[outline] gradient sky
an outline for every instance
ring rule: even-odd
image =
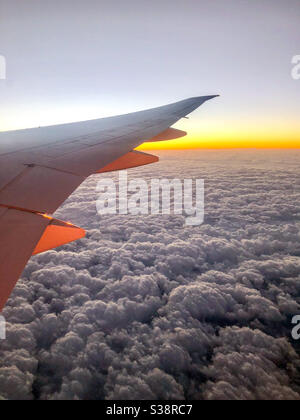
[[[198,95],[220,94],[221,96],[194,113],[190,119],[178,123],[176,127],[189,131],[189,136],[183,141],[168,143],[167,147],[300,147],[300,120],[299,116],[300,82],[291,79],[292,57],[300,54],[300,0],[216,0],[212,1],[194,0],[59,0],[0,0],[0,55],[5,55],[7,62],[7,81],[0,80],[0,131],[89,119],[141,110]]]

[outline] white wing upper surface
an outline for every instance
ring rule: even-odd
[[[30,257],[50,224],[53,229],[53,219],[44,216],[54,212],[88,176],[95,173],[130,152],[141,144],[159,135],[179,120],[193,111],[215,95],[188,99],[177,103],[153,109],[120,116],[69,124],[0,133],[0,311],[4,305]],[[74,233],[65,236],[75,238],[82,236],[82,230],[78,233],[75,226],[58,226],[57,229],[74,229]],[[56,243],[59,245],[65,242],[61,239]]]

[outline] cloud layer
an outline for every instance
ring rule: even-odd
[[[300,213],[299,152],[211,152],[163,152],[160,164],[130,171],[130,177],[204,178],[206,183],[206,223],[198,227],[186,227],[182,216],[98,216],[95,207],[97,175],[86,181],[57,213],[57,217],[74,222],[88,230],[87,238],[31,259],[4,312],[7,322],[7,340],[0,343],[0,397],[10,399],[278,399],[300,399],[299,376],[300,361],[295,342],[291,338],[291,317],[299,313],[300,277],[300,246],[299,217]]]

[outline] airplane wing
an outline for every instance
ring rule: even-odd
[[[135,167],[155,162],[159,158],[133,150],[146,141],[155,141],[168,140],[184,136],[185,132],[171,128],[173,124],[193,111],[205,102],[217,96],[203,96],[189,99],[161,107],[125,115],[75,123],[0,133],[0,312],[4,306],[31,255],[45,251],[83,237],[85,232],[74,225],[56,220],[50,216],[73,192],[87,177],[93,174]]]

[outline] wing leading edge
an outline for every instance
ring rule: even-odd
[[[207,101],[216,97],[216,95],[193,98],[157,108],[120,116],[69,124],[0,133],[0,311],[1,311],[31,255],[76,240],[84,235],[84,231],[72,225],[57,221],[46,215],[54,212],[88,176],[93,174],[134,167],[156,162],[158,158],[133,150],[144,142],[167,140],[184,136],[185,132],[171,128],[173,124],[193,111]]]

